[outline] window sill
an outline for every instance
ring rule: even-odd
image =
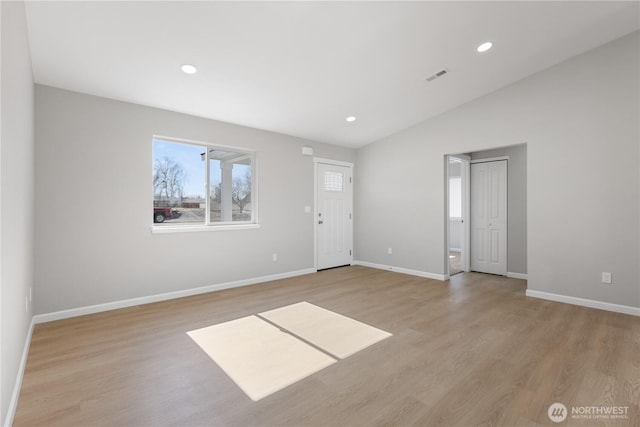
[[[168,226],[151,226],[151,233],[154,234],[179,233],[188,232],[206,232],[213,231],[234,230],[257,229],[261,228],[260,224],[251,223],[249,224],[239,224],[217,225],[190,225]]]

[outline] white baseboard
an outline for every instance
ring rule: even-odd
[[[4,427],[12,427],[16,411],[20,393],[30,346],[33,331],[35,323],[33,318],[32,318],[28,333],[25,342],[22,355],[11,398],[4,423]]]
[[[528,274],[524,273],[507,272],[507,277],[512,278],[520,279],[524,280],[528,280]]]
[[[640,308],[592,300],[544,292],[527,289],[525,294],[528,296],[553,301],[565,303],[592,308],[632,315],[640,316]]]
[[[312,268],[301,270],[230,282],[196,288],[130,299],[95,305],[42,314],[34,316],[34,321],[36,324],[96,313],[162,301],[211,292],[226,289],[250,285],[308,274],[317,272]]]
[[[359,265],[379,269],[387,270],[405,274],[407,274],[427,278],[443,281],[447,280],[449,277],[446,275],[432,273],[409,269],[374,263],[367,262],[363,261],[353,261],[352,265]]]

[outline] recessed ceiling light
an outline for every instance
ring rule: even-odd
[[[350,116],[346,118],[346,121],[349,122],[353,122],[357,119],[356,118],[355,116]]]
[[[485,52],[492,48],[493,44],[492,42],[485,42],[478,46],[477,51],[481,53],[484,52]]]
[[[189,74],[194,74],[197,72],[197,68],[193,65],[189,64],[185,64],[181,66],[181,69],[184,73]]]

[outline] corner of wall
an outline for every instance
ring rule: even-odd
[[[11,2],[0,2],[0,38],[1,44],[0,81],[0,123],[0,140],[2,154],[0,161],[0,289],[1,296],[0,319],[1,346],[0,351],[0,417],[6,425],[11,425],[19,394],[33,324],[31,295],[34,273],[35,188],[34,144],[34,86],[26,21],[25,3],[21,1]]]

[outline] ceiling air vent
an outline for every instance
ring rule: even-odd
[[[449,72],[446,68],[444,68],[434,73],[426,78],[427,83],[428,82],[432,82],[432,81],[445,75]]]

